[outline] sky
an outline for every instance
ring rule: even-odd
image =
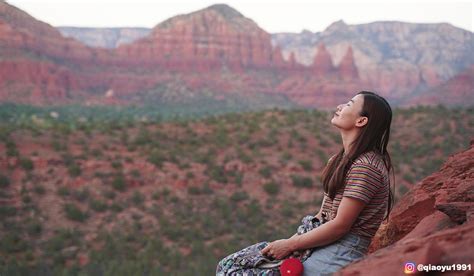
[[[322,31],[335,21],[342,20],[348,24],[360,24],[378,21],[400,21],[412,23],[449,23],[457,27],[474,32],[473,24],[474,0],[451,0],[396,0],[366,0],[362,1],[334,0],[291,1],[287,0],[216,0],[212,1],[204,0],[168,0],[164,1],[140,0],[7,0],[7,2],[25,11],[37,19],[55,26],[100,27],[144,27],[151,28],[163,21],[176,15],[189,13],[217,3],[225,3],[236,9],[245,16],[252,19],[262,28],[270,33],[285,32],[300,32],[305,29],[314,32]]]

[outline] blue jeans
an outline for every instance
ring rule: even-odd
[[[304,268],[304,272],[303,276],[311,276],[330,275],[351,263],[364,257],[366,253],[371,240],[353,233],[349,233],[340,239],[328,245],[316,248],[311,255],[303,264]]]

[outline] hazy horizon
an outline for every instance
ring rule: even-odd
[[[426,1],[406,2],[408,1],[395,2],[388,0],[376,2],[365,2],[361,1],[346,3],[342,1],[329,2],[325,1],[302,1],[296,2],[259,0],[261,1],[245,1],[229,0],[224,2],[208,1],[199,1],[189,2],[181,0],[173,2],[154,2],[143,0],[136,2],[125,0],[114,1],[106,0],[93,1],[89,0],[79,2],[75,0],[60,1],[56,0],[15,0],[7,2],[26,12],[37,19],[57,27],[108,28],[121,28],[125,27],[140,28],[151,28],[164,21],[177,15],[190,13],[218,3],[227,4],[255,22],[263,29],[270,33],[278,33],[285,32],[298,33],[305,30],[316,32],[324,31],[329,25],[342,19],[348,25],[363,24],[379,21],[397,21],[409,23],[448,23],[456,27],[473,32],[474,30],[472,22],[473,6],[471,2],[462,2],[450,3],[445,1],[432,3]],[[270,11],[267,5],[271,5]]]

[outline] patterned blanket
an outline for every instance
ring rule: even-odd
[[[247,247],[224,258],[218,265],[216,275],[236,275],[254,276],[258,275],[275,276],[280,275],[279,267],[284,260],[276,260],[270,257],[265,256],[260,253],[261,250],[267,246],[270,242],[264,241]],[[301,235],[321,225],[326,222],[324,215],[321,221],[314,216],[308,215],[302,219],[300,227],[298,226],[296,234]],[[292,258],[297,258],[302,262],[303,262],[312,255],[313,249],[308,249],[300,251],[295,251],[286,258],[294,257]]]

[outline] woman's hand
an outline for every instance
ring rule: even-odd
[[[291,254],[293,250],[291,249],[290,244],[288,239],[282,239],[271,242],[265,248],[261,250],[261,253],[266,256],[272,257],[275,259],[282,259]]]

